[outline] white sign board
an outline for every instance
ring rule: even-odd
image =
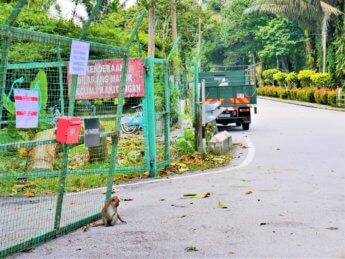
[[[38,104],[39,99],[38,90],[30,90],[18,89],[14,89],[14,93],[16,113],[16,128],[24,128],[22,129],[31,128],[38,128],[39,102]]]
[[[73,40],[72,42],[70,56],[69,70],[69,74],[76,75],[86,75],[87,73],[89,57],[90,43]]]

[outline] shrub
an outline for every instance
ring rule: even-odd
[[[305,88],[299,89],[294,87],[290,89],[283,87],[266,86],[264,87],[258,87],[258,95],[273,97],[278,97],[282,99],[298,100],[301,101],[313,103],[315,102],[319,104],[324,104],[334,106],[336,105],[336,90],[325,89],[309,88]],[[187,148],[184,145],[181,149]]]
[[[278,72],[273,75],[273,79],[277,82],[279,86],[285,86],[285,80],[287,76],[287,73],[285,73],[280,71]]]
[[[288,99],[289,95],[289,89],[285,88],[283,88],[280,93],[280,98],[284,99]]]
[[[274,85],[274,77],[273,79],[274,74],[278,73],[280,71],[276,69],[268,69],[262,72],[262,76],[264,81],[264,84],[268,85],[269,84]]]
[[[266,91],[267,96],[274,97],[279,97],[279,93],[277,89],[278,88],[273,86],[270,86],[266,87],[267,90],[267,93]]]
[[[189,155],[194,153],[194,133],[190,130],[186,129],[188,130],[185,130],[183,136],[180,136],[177,140],[175,144],[175,147],[179,155]]]
[[[296,72],[292,72],[288,74],[287,75],[285,80],[288,86],[291,87],[297,87],[298,83],[298,76]]]
[[[292,100],[296,100],[297,98],[297,93],[298,89],[294,87],[295,88],[292,88],[290,89],[288,99]]]
[[[257,95],[263,96],[267,95],[264,93],[266,93],[265,89],[266,91],[265,87],[258,87],[257,90]]]
[[[324,89],[319,89],[321,90],[315,90],[314,95],[314,96],[316,103],[321,104],[328,104],[328,91]]]
[[[296,99],[300,101],[306,101],[305,98],[306,100],[305,95],[306,97],[305,93],[305,90],[303,89],[299,89],[298,91],[297,89],[296,95]]]
[[[315,71],[313,70],[301,70],[298,74],[298,80],[299,80],[302,87],[310,86],[312,81],[311,80],[311,76],[315,74]]]
[[[312,103],[315,103],[314,92],[314,88],[308,88],[306,89],[305,90],[305,101]]]
[[[325,87],[329,85],[331,78],[330,74],[328,73],[316,73],[311,76],[311,79],[313,86],[320,87]]]
[[[336,102],[337,94],[335,90],[330,90],[332,91],[328,91],[328,105],[335,106],[336,106]]]

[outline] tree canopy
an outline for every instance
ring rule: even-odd
[[[310,68],[322,70],[322,58],[326,59],[326,67],[335,82],[341,82],[345,74],[344,27],[344,0],[296,0],[292,1],[278,0],[263,1],[259,0],[203,0],[201,6],[198,0],[176,0],[177,31],[182,40],[179,49],[180,55],[185,68],[192,58],[198,45],[199,34],[206,43],[204,51],[204,62],[210,65],[225,65],[257,63],[266,68],[276,68],[288,71]],[[129,8],[125,8],[123,2],[118,0],[104,0],[101,11],[90,28],[86,39],[108,44],[124,46],[141,11],[149,8],[148,0],[140,0]],[[57,0],[30,0],[13,26],[39,31],[58,34],[70,37],[78,37],[85,18],[76,19],[64,17],[62,8]],[[156,15],[155,26],[155,52],[157,57],[166,57],[171,49],[172,43],[171,2],[166,0],[155,0],[155,11]],[[133,47],[131,55],[146,55],[149,40],[148,33],[148,19],[145,19],[139,31],[138,38],[142,48]],[[4,24],[17,0],[0,0],[0,23]],[[96,0],[71,0],[75,7],[82,5],[89,16],[95,4]],[[331,14],[338,13],[333,16],[327,16],[327,31],[322,29],[323,18],[326,12]],[[57,15],[51,15],[51,8],[59,10]],[[325,33],[327,37],[327,41],[322,40]],[[74,16],[79,16],[75,10]],[[201,25],[199,32],[199,21]]]

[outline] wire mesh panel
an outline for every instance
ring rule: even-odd
[[[29,173],[17,173],[24,172],[29,165],[29,155],[32,149],[22,144],[18,147],[2,146],[0,153],[2,164],[0,171],[0,224],[1,228],[0,233],[0,249],[7,248],[14,248],[30,238],[51,233],[54,229],[54,221],[57,198],[58,177],[37,177],[37,173],[33,172]],[[54,174],[54,172],[50,171],[45,173],[41,172],[38,174],[43,175]],[[45,148],[53,148],[53,144],[44,144]],[[32,148],[40,149],[44,145],[37,145]],[[41,154],[37,159],[44,158]],[[38,163],[46,163],[42,160]]]
[[[158,168],[161,168],[169,164],[169,157],[170,139],[169,135],[170,127],[170,98],[168,82],[168,67],[167,63],[163,60],[156,59],[154,65],[154,81],[155,103],[155,108],[156,116],[155,114],[156,143],[156,155]]]
[[[96,43],[90,43],[90,59],[88,70],[111,72],[115,76],[104,79],[94,76],[79,77],[76,82],[76,94],[73,94],[73,78],[68,73],[70,47],[72,42],[69,38],[24,30],[0,25],[0,40],[3,44],[0,70],[2,77],[1,99],[0,140],[0,257],[26,248],[53,237],[59,233],[73,229],[73,224],[90,221],[98,216],[105,199],[104,195],[97,191],[98,196],[84,191],[91,188],[105,187],[108,181],[112,147],[118,101],[117,97],[121,83],[123,56],[127,50]],[[84,141],[85,126],[81,127],[79,143],[67,146],[56,141],[57,121],[63,115],[77,115],[81,120],[96,119],[99,123],[100,143],[96,146],[86,147]],[[15,94],[21,91],[38,94],[29,100],[37,102],[33,119],[24,121],[27,125],[20,125],[18,100],[25,101],[28,96],[21,97]],[[92,84],[104,85],[103,92],[85,92],[85,85],[92,89]],[[107,60],[113,61],[115,66],[107,66]],[[32,125],[32,120],[37,120],[36,125]],[[33,103],[24,103],[23,108],[28,105]]]
[[[0,63],[0,181],[0,257],[26,249],[99,218],[105,199],[109,198],[113,185],[124,179],[129,175],[150,171],[151,176],[155,176],[158,168],[169,164],[169,139],[170,123],[169,108],[168,65],[164,60],[128,58],[128,49],[90,42],[89,58],[86,75],[69,75],[69,59],[73,39],[65,37],[0,25],[1,58]],[[58,124],[65,116],[76,116],[81,123],[77,142],[56,141],[60,131]],[[35,107],[34,111],[26,112],[28,108]],[[20,116],[33,116],[23,120]],[[23,112],[18,108],[20,101],[22,106]],[[24,103],[29,99],[31,103]]]

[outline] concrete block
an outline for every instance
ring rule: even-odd
[[[226,131],[222,131],[222,132],[215,134],[211,139],[209,143],[209,148],[211,153],[219,155],[220,154],[228,154],[232,145],[232,137],[230,133]]]

